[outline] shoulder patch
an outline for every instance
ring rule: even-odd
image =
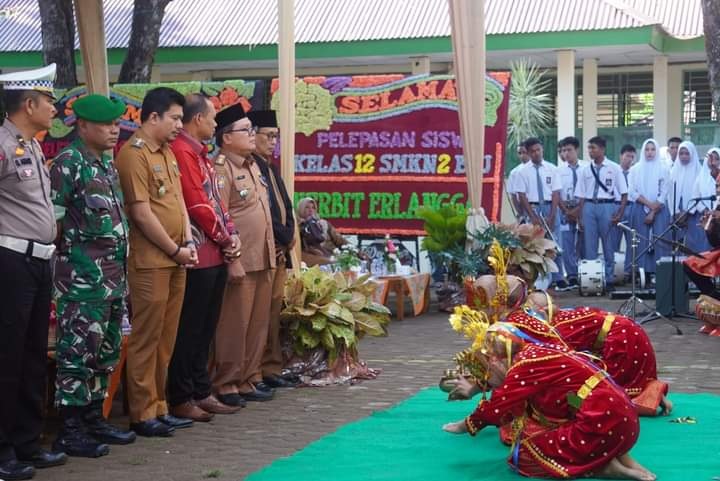
[[[225,157],[223,154],[221,154],[217,156],[215,160],[215,165],[221,165],[219,166],[225,165],[226,158]]]
[[[135,138],[132,143],[132,146],[137,148],[141,148],[144,144],[144,140],[140,138]]]

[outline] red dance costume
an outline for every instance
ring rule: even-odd
[[[605,369],[619,386],[632,398],[640,415],[653,416],[657,414],[657,409],[663,397],[668,391],[668,384],[658,380],[655,354],[650,340],[642,327],[629,318],[599,309],[586,307],[560,310],[553,316],[552,324],[559,335],[575,351],[588,351],[602,359],[606,365]]]
[[[512,421],[518,429],[508,463],[524,476],[560,478],[590,476],[617,456],[627,453],[635,443],[639,434],[638,418],[632,403],[622,390],[600,370],[581,355],[562,348],[555,348],[537,344],[527,344],[514,358],[503,385],[493,390],[491,398],[482,402],[465,421],[468,431],[473,435],[487,425],[500,426]]]

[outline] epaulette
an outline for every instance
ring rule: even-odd
[[[133,140],[132,145],[133,147],[140,148],[144,145],[145,141],[141,138],[137,137]]]
[[[223,166],[225,163],[226,158],[223,154],[219,154],[216,158],[215,161],[215,165]]]

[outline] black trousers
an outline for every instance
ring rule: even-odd
[[[39,448],[38,442],[42,429],[43,404],[45,400],[48,333],[52,284],[52,274],[50,261],[34,258],[0,247],[0,462],[15,459],[16,454],[30,454]]]
[[[213,340],[222,304],[227,276],[227,269],[225,265],[215,267],[196,269],[188,269],[185,292],[176,341],[168,372],[168,402],[173,407],[188,401],[204,399],[211,393],[211,382],[207,369],[210,346]]]
[[[698,273],[689,268],[687,265],[683,265],[685,273],[688,277],[696,286],[700,290],[702,294],[709,296],[717,300],[720,300],[720,291],[716,288],[712,277],[705,276]]]

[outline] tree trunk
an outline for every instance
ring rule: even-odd
[[[135,0],[134,4],[131,34],[127,54],[120,71],[118,83],[146,83],[150,82],[155,53],[159,43],[160,30],[166,7],[171,0]]]
[[[712,94],[712,99],[716,112],[720,112],[720,0],[702,0],[703,20],[704,26],[705,48],[706,52],[710,87]]]
[[[41,23],[43,50],[43,59],[45,64],[57,63],[57,71],[55,84],[62,88],[69,88],[78,85],[74,52],[74,40],[75,34],[73,5],[72,0],[38,0],[39,9],[41,17]]]

